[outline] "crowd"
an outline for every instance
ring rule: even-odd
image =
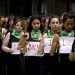
[[[75,15],[72,13],[63,13],[60,17],[57,15],[53,14],[47,15],[49,16],[43,15],[33,15],[27,18],[28,17],[18,17],[11,15],[13,16],[0,16],[0,75],[63,75],[70,73],[71,75],[75,72],[74,71],[73,67],[75,67]],[[70,40],[72,38],[74,38],[73,42],[71,46],[71,52],[69,53],[60,53],[61,46],[60,44],[60,40],[63,36],[64,37],[68,39],[69,36]],[[50,46],[46,47],[47,43],[44,42],[49,42],[48,45],[49,43]],[[49,40],[52,39],[51,46]],[[34,48],[37,47],[36,50],[37,48],[36,52]],[[34,44],[38,45],[36,46],[32,45]],[[46,50],[48,49],[49,51]],[[45,41],[46,40],[48,41]]]

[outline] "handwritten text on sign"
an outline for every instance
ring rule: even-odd
[[[59,41],[60,43],[60,51],[58,52],[63,53],[70,53],[72,48],[73,40],[74,42],[74,37],[61,37]],[[45,38],[44,41],[45,44],[44,53],[49,53],[51,48],[52,43],[52,39],[54,38]]]
[[[75,38],[75,37],[64,37],[60,38],[60,53],[70,53],[72,49],[72,45]]]
[[[74,42],[75,37],[61,37],[59,41],[60,43],[60,51],[58,52],[63,53],[70,53],[72,48],[73,40]],[[38,56],[36,55],[37,53],[37,52],[40,42],[29,42],[27,46],[28,49],[26,54],[29,56]],[[45,46],[44,49],[44,53],[49,53],[51,48],[52,43],[52,39],[54,38],[45,38],[44,41]],[[14,42],[12,43],[12,47],[13,53],[11,54],[20,54],[20,50],[17,50],[18,42]]]
[[[38,56],[36,55],[37,53],[37,52],[40,42],[29,42],[27,46],[28,50],[27,51],[27,55],[30,56]]]

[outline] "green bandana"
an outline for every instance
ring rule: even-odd
[[[34,40],[38,40],[38,36],[39,37],[41,32],[39,31],[41,30],[32,30],[31,34],[31,38]]]
[[[49,29],[47,33],[48,38],[53,38],[55,34],[56,33],[52,33]]]
[[[14,30],[13,29],[12,35],[17,38],[20,39],[20,37],[23,33],[23,31],[19,32],[17,32]]]
[[[72,37],[74,36],[74,31],[69,32],[63,31],[61,32],[61,36],[65,36]]]

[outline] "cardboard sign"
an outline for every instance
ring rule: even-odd
[[[11,54],[20,54],[20,50],[17,49],[18,43],[19,42],[12,42],[12,47],[13,53]]]

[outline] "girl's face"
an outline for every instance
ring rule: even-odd
[[[1,22],[4,22],[4,17],[2,17],[1,20]]]
[[[60,28],[60,23],[58,18],[52,18],[50,22],[50,25],[48,25],[52,28],[50,29],[56,31]]]
[[[41,24],[39,20],[38,19],[34,19],[36,20],[33,20],[32,25],[33,29],[38,30],[39,29]]]
[[[14,20],[10,20],[9,22],[10,26],[12,26],[14,22],[12,21]]]
[[[46,19],[45,23],[45,27],[49,27],[48,26],[49,19]]]
[[[25,21],[22,21],[23,26],[25,29],[28,28],[28,24],[27,20],[23,20]]]
[[[68,32],[73,30],[74,24],[74,19],[67,19],[64,23],[64,24],[65,31],[69,31]]]
[[[8,22],[8,17],[5,17],[4,21],[5,19],[5,22]]]
[[[22,31],[22,26],[21,22],[17,22],[15,26],[16,31],[18,32]]]

